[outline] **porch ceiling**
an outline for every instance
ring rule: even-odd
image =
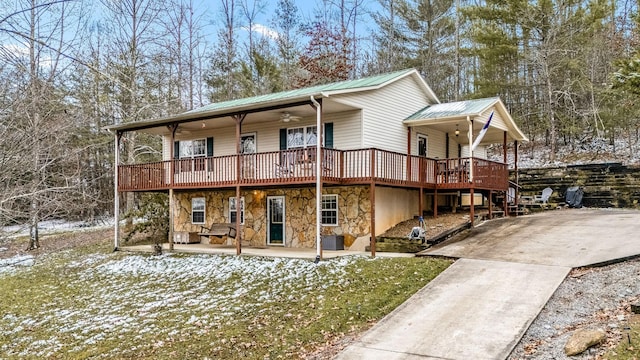
[[[236,126],[233,116],[244,112],[240,109],[233,109],[233,111],[229,111],[218,113],[186,113],[192,116],[187,116],[183,119],[160,119],[153,123],[150,122],[146,128],[139,128],[130,130],[159,135],[168,135],[170,132],[167,126],[172,123],[179,122],[178,132],[188,133],[202,130]],[[268,106],[263,108],[257,107],[243,110],[247,112],[243,124],[250,124],[276,122],[284,124],[295,124],[295,122],[282,122],[281,117],[284,112],[288,112],[292,116],[304,119],[315,119],[316,113],[310,102],[307,98],[308,103],[301,101]],[[323,115],[358,109],[357,107],[351,106],[325,97],[322,101],[322,111]],[[316,97],[319,101],[321,96]]]
[[[404,120],[405,125],[412,127],[425,126],[448,134],[453,138],[457,129],[459,132],[458,143],[466,143],[469,135],[469,120],[473,120],[472,125],[473,141],[485,124],[492,110],[500,116],[501,121],[492,121],[487,132],[481,141],[482,145],[504,142],[504,134],[507,133],[507,141],[528,141],[528,139],[519,128],[500,99],[496,98],[481,99],[431,105],[416,113]]]

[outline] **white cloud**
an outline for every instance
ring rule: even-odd
[[[254,24],[252,28],[252,31],[275,40],[279,37],[279,36],[278,32],[264,25],[260,24]],[[243,27],[244,31],[249,31],[249,27]]]

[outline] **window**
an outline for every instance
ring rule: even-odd
[[[308,126],[304,127],[291,128],[287,129],[287,149],[298,148],[302,148],[306,147],[315,146],[317,142],[317,126]]]
[[[338,226],[338,197],[335,193],[330,195],[323,195],[322,198],[321,221],[322,225],[334,226]]]
[[[240,149],[241,153],[246,154],[252,154],[256,153],[256,133],[252,133],[248,134],[245,134],[241,135],[241,144]]]
[[[192,140],[180,141],[179,150],[179,158],[183,158],[204,157],[207,155],[207,148],[206,139],[198,139]]]
[[[178,162],[179,171],[184,172],[197,171],[201,171],[205,170],[205,158],[207,155],[207,139],[196,139],[194,140],[185,140],[177,142],[176,151],[178,158],[185,160]],[[185,159],[193,159],[191,162]]]
[[[192,201],[192,223],[195,224],[204,224],[205,222],[205,198],[193,198]]]
[[[236,201],[236,197],[232,197],[230,198],[229,199],[229,221],[230,223],[234,223],[236,222],[237,212]],[[240,197],[240,223],[244,225],[244,197]]]

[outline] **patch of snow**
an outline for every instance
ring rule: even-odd
[[[308,260],[225,256],[164,254],[160,256],[114,254],[94,254],[69,263],[64,267],[73,269],[65,279],[65,286],[83,288],[81,295],[75,297],[71,303],[57,295],[60,287],[43,285],[42,290],[51,293],[52,302],[42,305],[37,319],[22,315],[5,314],[0,321],[0,334],[15,339],[5,352],[17,356],[11,349],[19,349],[29,356],[40,354],[44,357],[73,357],[102,342],[122,343],[119,339],[146,339],[152,333],[160,347],[169,339],[190,334],[206,334],[213,329],[231,324],[250,313],[258,313],[273,304],[280,305],[282,301],[300,301],[305,299],[309,291],[348,283],[347,268],[357,261],[378,261],[367,257],[342,257],[315,264]],[[75,343],[62,354],[54,336],[37,342],[27,337],[29,329],[39,327],[54,328],[56,336],[75,339]],[[109,350],[96,358],[111,358],[133,350],[126,348]],[[168,318],[174,319],[180,326],[160,325]],[[252,301],[238,301],[249,296]],[[322,296],[318,296],[316,301],[322,301]],[[288,310],[283,309],[282,317]]]
[[[35,261],[34,256],[30,255],[17,255],[10,258],[0,259],[0,275],[14,272],[20,267],[30,267],[34,265]]]
[[[114,220],[113,218],[102,218],[94,222],[80,221],[70,221],[61,219],[42,221],[38,223],[38,229],[41,234],[50,234],[59,232],[63,232],[71,230],[80,231],[90,231],[98,229],[101,229],[113,226]],[[12,238],[29,235],[29,224],[21,224],[19,225],[15,225],[0,227],[0,233],[8,234],[7,238]]]

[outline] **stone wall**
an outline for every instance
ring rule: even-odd
[[[578,165],[548,168],[526,169],[518,169],[519,183],[522,187],[521,193],[527,195],[540,194],[544,188],[549,187],[555,191],[549,201],[559,203],[564,202],[567,188],[574,186],[579,186],[584,190],[583,206],[592,207],[640,208],[640,166],[626,166],[619,163],[605,163],[601,164]],[[511,179],[515,180],[515,173],[511,171]]]
[[[287,188],[285,189],[253,190],[242,191],[241,196],[245,197],[245,223],[243,227],[243,244],[251,246],[266,246],[267,235],[266,200],[268,196],[285,196],[285,247],[295,247],[314,248],[316,244],[315,188]],[[345,248],[350,248],[358,238],[370,238],[370,211],[371,207],[368,186],[352,186],[348,187],[327,187],[323,188],[323,194],[338,194],[338,226],[326,226],[322,228],[322,233],[328,235],[344,235]],[[204,197],[206,206],[205,217],[205,225],[229,222],[229,198],[235,197],[235,190],[213,190],[202,191],[176,192],[174,196],[175,209],[174,214],[174,231],[180,231],[199,232],[201,225],[191,223],[191,198]]]

